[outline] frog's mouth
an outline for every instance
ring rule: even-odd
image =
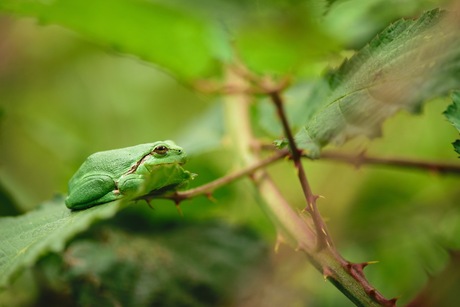
[[[183,171],[185,171],[183,167],[186,162],[187,161],[176,161],[174,162],[165,163],[154,165],[145,165],[145,168],[151,173],[153,173],[159,169],[165,168],[177,168]]]

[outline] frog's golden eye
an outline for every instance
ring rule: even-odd
[[[160,155],[164,155],[169,151],[168,147],[164,146],[165,145],[160,145],[156,147],[155,147],[153,151],[153,153]]]

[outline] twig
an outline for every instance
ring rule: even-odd
[[[421,160],[417,160],[409,158],[387,157],[369,156],[364,151],[359,154],[348,154],[335,151],[323,151],[318,161],[325,160],[331,160],[351,164],[358,168],[362,166],[373,165],[379,165],[393,167],[397,167],[418,170],[424,170],[436,173],[447,174],[460,175],[460,164],[444,163],[435,161]],[[260,144],[259,148],[270,151],[276,150],[275,146],[271,144]],[[311,159],[307,155],[302,154],[303,158]]]
[[[220,187],[228,184],[243,177],[253,174],[254,172],[267,166],[287,156],[290,153],[286,150],[281,150],[276,152],[271,156],[259,161],[252,165],[217,179],[208,183],[195,188],[184,191],[178,191],[171,194],[159,195],[154,195],[148,194],[139,198],[140,199],[150,200],[152,198],[156,198],[171,199],[177,204],[185,200],[201,195],[206,195],[210,196],[213,191]]]
[[[321,250],[327,246],[334,246],[328,233],[327,228],[317,208],[316,201],[320,196],[313,194],[304,169],[301,162],[301,151],[298,149],[296,144],[286,116],[284,110],[282,98],[279,91],[275,90],[270,92],[269,94],[276,107],[278,115],[282,123],[283,129],[288,141],[292,157],[303,192],[307,202],[306,210],[312,217],[317,235],[317,244],[318,250]]]
[[[343,153],[328,151],[326,151],[321,154],[321,159],[333,160],[352,164],[357,167],[364,165],[381,165],[398,167],[416,169],[426,170],[439,173],[450,174],[460,174],[460,165],[442,163],[430,161],[425,161],[400,158],[388,158],[367,156],[364,152],[358,155],[345,154]]]

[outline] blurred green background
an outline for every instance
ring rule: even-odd
[[[0,21],[0,214],[15,215],[32,210],[45,200],[66,192],[68,179],[88,155],[96,151],[122,147],[164,139],[173,139],[191,153],[187,169],[199,175],[191,186],[196,186],[217,178],[236,168],[233,152],[227,146],[220,99],[198,93],[163,70],[135,57],[121,54],[112,48],[102,48],[84,36],[57,25],[42,25],[35,19],[2,14]],[[429,275],[437,275],[449,262],[448,249],[460,249],[460,193],[458,177],[427,172],[369,166],[356,169],[349,165],[320,160],[304,162],[314,191],[324,196],[319,203],[338,248],[346,258],[356,262],[375,260],[380,261],[366,270],[371,282],[388,297],[398,296],[406,303],[425,285]],[[218,289],[226,288],[232,274],[239,277],[230,294],[214,289],[204,291],[227,299],[198,301],[197,305],[270,306],[270,302],[286,302],[291,306],[351,306],[350,302],[309,265],[304,256],[284,246],[276,255],[273,250],[275,239],[274,228],[261,211],[249,180],[245,179],[219,190],[214,194],[215,203],[201,197],[182,204],[183,216],[179,215],[171,201],[154,201],[155,211],[140,203],[120,214],[112,226],[99,225],[72,244],[66,256],[87,247],[86,258],[97,260],[91,253],[99,241],[122,242],[134,234],[133,226],[144,217],[148,224],[138,237],[141,252],[156,253],[144,248],[170,237],[170,228],[190,234],[190,238],[207,237],[207,230],[219,229],[217,247],[213,249],[204,243],[195,243],[208,251],[210,259],[220,259],[216,254],[229,255],[231,274],[212,273],[209,283]],[[399,156],[458,164],[458,158],[450,145],[459,135],[441,114],[450,102],[447,98],[429,102],[419,117],[400,112],[383,126],[383,137],[373,141],[355,139],[340,150],[356,153],[366,148],[369,154],[380,156]],[[331,1],[326,19],[327,31],[331,46],[357,49],[391,21],[401,17],[417,16],[424,10],[443,5],[445,1],[350,1]],[[69,286],[64,289],[49,284],[59,278],[63,260],[50,255],[35,270],[23,273],[7,291],[0,294],[0,302],[30,306],[51,294],[60,303],[57,293],[65,296],[84,273],[72,272],[65,279]],[[300,209],[305,205],[292,167],[287,161],[269,168],[271,173],[292,205]],[[247,59],[257,71],[271,59],[270,54],[252,54],[253,33],[245,31],[248,27],[237,9],[234,18],[224,17],[240,25],[241,45],[247,43]],[[337,65],[343,55],[335,53],[319,59],[313,54],[297,81],[314,79],[329,65]],[[201,256],[197,259],[177,260],[185,266],[174,278],[203,261]],[[194,252],[191,244],[185,249],[180,243],[166,244],[176,254]],[[274,63],[270,70],[282,70],[286,58],[280,57],[280,64]],[[134,274],[109,278],[141,281]],[[272,1],[270,5],[279,5],[288,10],[290,1]],[[196,7],[198,14],[205,14],[206,0]],[[231,7],[240,9],[248,4],[232,0]],[[80,290],[91,301],[94,289]],[[181,1],[175,1],[176,6],[194,10]],[[220,245],[232,241],[231,252]],[[117,263],[110,255],[101,262]],[[456,298],[445,295],[446,302],[455,303]],[[455,289],[438,282],[439,289]],[[253,31],[266,31],[265,23]],[[238,258],[242,251],[247,252],[244,261]],[[175,289],[175,285],[164,283],[166,289]],[[82,294],[77,301],[88,304]],[[138,256],[126,257],[134,263]],[[40,286],[36,280],[48,280]]]

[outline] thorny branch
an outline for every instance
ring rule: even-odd
[[[344,163],[348,163],[358,168],[364,166],[379,165],[389,167],[404,168],[408,169],[426,171],[442,174],[460,175],[460,164],[445,163],[436,161],[424,160],[419,160],[410,158],[396,157],[382,157],[369,155],[364,151],[358,154],[351,154],[328,150],[330,151],[322,151],[319,161],[330,160]],[[262,149],[272,151],[277,150],[276,146],[267,144],[259,145]],[[302,158],[310,159],[308,155],[302,153]]]
[[[291,154],[303,192],[307,202],[307,206],[305,210],[312,216],[317,235],[317,247],[319,251],[327,246],[334,246],[328,233],[327,228],[318,210],[316,201],[320,196],[313,194],[313,193],[301,161],[301,152],[297,147],[285,113],[282,98],[278,90],[276,90],[269,93],[270,96],[277,110],[278,117],[280,118],[284,131],[289,143]]]
[[[248,176],[252,174],[256,171],[260,169],[264,168],[273,163],[287,156],[289,152],[286,150],[281,150],[276,152],[272,155],[250,166],[237,171],[195,188],[184,191],[177,191],[171,194],[157,195],[148,194],[139,198],[139,199],[143,199],[148,201],[153,198],[158,198],[171,199],[177,204],[185,200],[190,199],[194,197],[202,195],[206,195],[210,197],[213,191],[220,187],[242,178]]]
[[[349,163],[357,167],[361,167],[363,165],[380,165],[404,168],[417,169],[430,171],[435,173],[450,174],[460,174],[460,165],[456,164],[449,164],[430,161],[416,160],[404,158],[389,158],[368,156],[363,152],[358,155],[345,154],[343,153],[328,151],[326,151],[321,154],[322,159],[332,160],[336,161]]]
[[[306,210],[311,216],[315,227],[317,239],[317,251],[314,253],[320,253],[324,250],[324,254],[331,257],[351,276],[360,284],[367,295],[379,304],[383,306],[395,306],[396,299],[388,300],[380,293],[376,289],[370,285],[365,276],[363,270],[369,263],[352,263],[344,259],[335,248],[329,234],[325,223],[320,214],[316,204],[318,196],[313,193],[309,184],[305,171],[301,162],[302,154],[297,147],[284,110],[282,97],[280,90],[268,90],[267,93],[271,98],[276,108],[278,116],[282,124],[285,135],[288,141],[292,159],[296,168],[298,177],[305,197],[307,202],[307,206]],[[333,283],[337,283],[337,287],[341,290],[344,285],[337,281],[337,273],[332,271],[331,267],[326,265],[321,268],[325,277],[330,278]],[[344,289],[344,294],[348,293],[348,290]],[[350,299],[355,299],[352,295]]]

